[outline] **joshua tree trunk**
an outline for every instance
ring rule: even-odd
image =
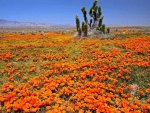
[[[92,29],[97,28],[98,24],[98,20],[96,19],[95,19],[93,24]]]

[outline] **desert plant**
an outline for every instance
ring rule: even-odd
[[[82,22],[82,31],[84,31],[84,26],[85,22]]]
[[[103,32],[103,34],[107,33],[105,32],[106,28],[104,23],[101,27],[101,31]]]
[[[83,36],[86,37],[87,37],[88,30],[88,26],[85,22],[83,25],[83,31],[82,29],[83,33]]]
[[[76,16],[76,27],[79,37],[81,34],[81,30],[80,25],[80,21],[78,16]]]
[[[90,24],[89,25],[91,29],[92,26],[92,19],[90,19]]]
[[[83,14],[84,20],[86,24],[88,23],[87,16],[87,12],[85,7],[84,6],[81,10]]]
[[[103,26],[102,25],[103,18],[102,16],[99,20],[98,28],[99,27]]]
[[[82,32],[80,27],[78,31],[79,36],[81,36]]]
[[[106,32],[106,27],[103,23],[103,18],[102,14],[101,7],[97,5],[97,4],[99,0],[95,0],[91,8],[90,9],[89,14],[91,18],[90,21],[88,21],[87,16],[87,12],[85,7],[84,6],[81,10],[83,14],[84,20],[84,22],[82,22],[82,30],[80,35],[84,34],[82,35],[84,36],[88,36],[88,32],[95,30],[93,31],[99,31],[100,35],[101,34],[109,33],[110,32],[110,28],[109,31]],[[79,33],[80,21],[78,17],[76,15],[76,24],[78,35]],[[85,32],[87,29],[87,35],[85,35]],[[86,30],[85,29],[86,27]]]

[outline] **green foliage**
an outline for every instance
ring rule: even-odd
[[[103,17],[100,17],[99,22],[98,28],[99,27],[103,26],[102,25]]]
[[[105,34],[105,30],[106,28],[104,23],[101,27],[101,31]]]
[[[76,28],[79,36],[80,34],[81,36],[81,30],[80,25],[80,21],[77,15],[76,17]]]
[[[77,31],[79,31],[80,25],[80,21],[77,15],[76,17],[76,25]]]
[[[80,10],[82,11],[85,23],[88,23],[87,16],[87,12],[85,7],[84,7]]]
[[[81,36],[82,32],[81,28],[80,27],[78,32],[79,36]]]
[[[81,10],[83,14],[84,20],[84,22],[82,22],[82,30],[81,32],[83,32],[84,36],[87,36],[88,32],[88,26],[90,30],[95,29],[100,31],[100,33],[105,33],[103,34],[108,33],[110,32],[109,28],[106,33],[106,28],[104,24],[103,23],[103,18],[101,8],[100,6],[97,6],[97,4],[99,0],[95,0],[91,8],[90,9],[89,14],[91,17],[90,21],[88,21],[86,8],[84,6]],[[79,23],[80,23],[78,18],[76,18],[76,22],[77,28],[78,33],[82,35],[82,33],[80,33],[79,29],[80,27]]]
[[[82,31],[84,31],[84,24],[86,23],[82,22]]]
[[[94,10],[97,5],[98,0],[95,0],[92,7],[91,8],[89,14],[92,18],[93,16]]]
[[[92,26],[92,19],[90,19],[90,24],[89,25],[91,29]]]
[[[84,37],[87,37],[88,30],[88,26],[89,25],[85,24],[83,26],[83,31]]]
[[[102,15],[101,8],[99,5],[98,10],[99,16],[101,16]]]
[[[94,9],[96,7],[99,0],[95,0],[91,9]]]
[[[101,12],[101,8],[102,7],[98,6],[97,5],[98,0],[95,0],[92,7],[91,8],[89,12],[89,15],[94,19],[92,20],[97,21],[99,17],[100,17],[102,13]],[[94,23],[95,23],[95,22],[94,21]]]

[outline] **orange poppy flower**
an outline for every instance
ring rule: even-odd
[[[150,93],[150,88],[147,88],[146,91],[148,93]]]

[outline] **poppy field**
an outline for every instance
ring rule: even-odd
[[[150,35],[130,36],[131,37],[118,38],[103,40],[99,38],[89,38],[85,39],[77,38],[72,38],[72,34],[47,32],[43,34],[39,33],[31,34],[32,33],[21,34],[17,33],[11,34],[3,33],[0,39],[0,113],[150,113]]]

